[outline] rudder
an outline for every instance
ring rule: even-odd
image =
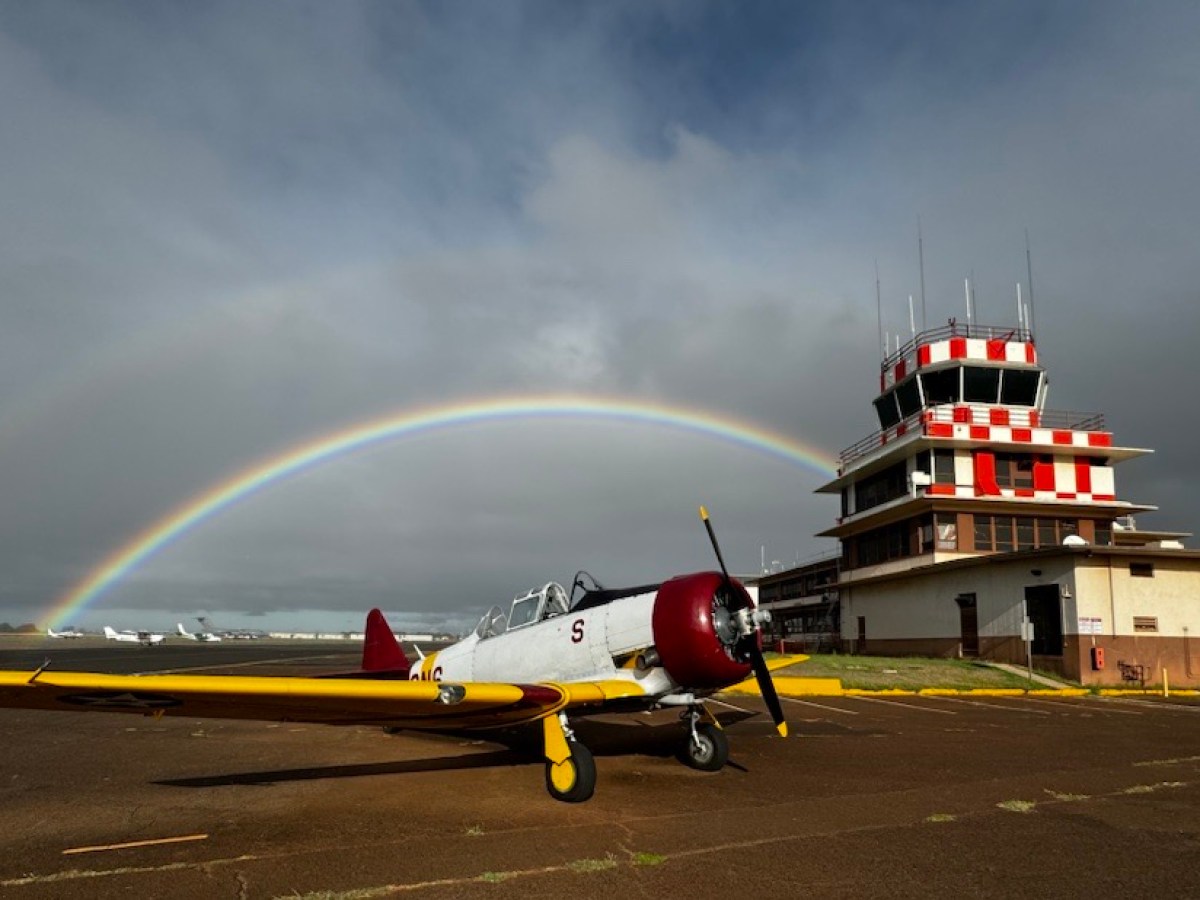
[[[362,662],[362,671],[367,672],[390,672],[402,677],[407,677],[410,665],[385,618],[380,610],[376,608],[369,612],[366,623]]]

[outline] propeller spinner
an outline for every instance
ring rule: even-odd
[[[773,721],[780,735],[787,737],[787,723],[768,667],[762,653],[759,638],[761,624],[768,619],[766,614],[753,609],[749,599],[741,592],[735,590],[726,566],[706,509],[701,505],[700,513],[722,573],[727,598],[729,619],[723,624],[726,629],[737,629],[736,652],[752,664],[758,686]]]

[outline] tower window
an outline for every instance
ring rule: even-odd
[[[1035,406],[1041,373],[1035,370],[1005,369],[1003,373],[1001,388],[1001,403],[1011,405]]]
[[[887,429],[898,423],[900,419],[900,414],[896,403],[895,392],[891,391],[878,398],[874,402],[882,429]]]
[[[964,367],[963,372],[963,398],[965,402],[973,402],[994,404],[998,402],[999,392],[1000,369],[995,368],[973,367]]]
[[[927,406],[946,403],[958,403],[960,395],[960,367],[955,367],[921,374],[920,378]]]

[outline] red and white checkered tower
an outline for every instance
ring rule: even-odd
[[[1115,446],[1102,415],[1045,410],[1046,378],[1028,329],[951,323],[922,333],[882,361],[876,409],[881,430],[841,452],[838,477],[817,490],[841,494],[842,506],[836,526],[821,533],[841,540],[843,581],[962,557],[1069,543],[1110,544],[1123,533],[1120,518],[1152,507],[1117,500],[1113,464],[1151,451]]]

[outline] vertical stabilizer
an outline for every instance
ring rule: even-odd
[[[409,669],[409,663],[399,645],[388,623],[379,609],[372,609],[367,617],[363,650],[362,667],[363,672],[388,672],[406,676]]]

